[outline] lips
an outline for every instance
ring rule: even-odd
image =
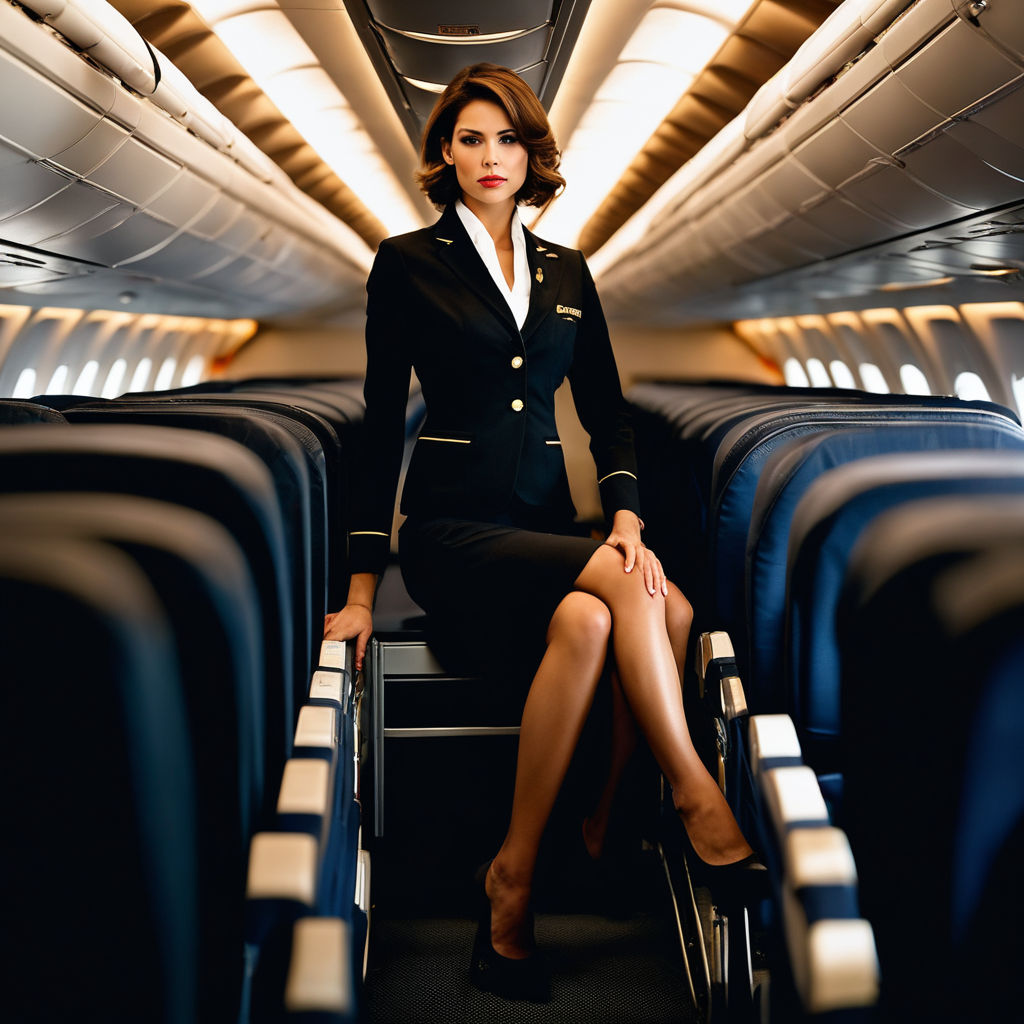
[[[495,188],[505,183],[506,179],[504,177],[496,176],[486,176],[478,179],[478,184],[479,184],[486,188]]]

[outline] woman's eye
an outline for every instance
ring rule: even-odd
[[[499,140],[503,143],[513,144],[518,142],[518,139],[514,136],[509,135],[507,136],[502,136]]]

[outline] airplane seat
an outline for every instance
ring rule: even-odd
[[[0,431],[0,493],[37,492],[130,494],[183,505],[223,523],[243,550],[253,576],[260,605],[260,657],[265,673],[266,740],[265,793],[274,794],[284,761],[290,752],[295,713],[291,658],[293,619],[284,534],[274,485],[266,466],[244,447],[228,439],[197,431],[141,425],[77,424],[69,427],[23,426]]]
[[[1011,1020],[1019,1015],[1019,986],[1009,965],[1020,961],[1024,947],[1019,921],[1024,905],[1020,866],[1024,850],[1024,772],[1019,752],[1024,741],[1024,499],[1020,495],[924,497],[880,514],[865,530],[854,552],[842,594],[839,637],[842,672],[847,826],[860,877],[863,909],[875,927],[882,973],[881,1020]]]
[[[5,817],[2,884],[5,1019],[49,1022],[84,1020],[189,1024],[199,1018],[195,789],[180,674],[164,611],[151,583],[127,555],[103,543],[60,537],[5,536],[0,539],[0,639],[5,657],[0,719]]]
[[[14,399],[1,399],[0,404],[0,425],[8,425],[32,423],[64,423],[65,419],[58,410],[38,404],[34,401]]]
[[[720,427],[710,436],[707,454],[713,451],[706,548],[710,566],[711,609],[716,627],[730,631],[740,651],[741,667],[746,674],[748,643],[744,603],[745,553],[756,490],[766,460],[780,448],[810,433],[826,433],[852,423],[879,424],[911,417],[938,424],[944,422],[972,422],[992,424],[994,428],[1013,428],[1020,437],[1020,426],[1003,410],[988,403],[969,403],[940,396],[873,396],[855,393],[835,402],[818,399],[813,405],[764,407],[736,417],[727,432]]]
[[[327,536],[325,462],[320,444],[308,429],[290,418],[267,411],[193,403],[179,405],[168,402],[129,403],[122,401],[75,407],[67,411],[67,421],[74,423],[137,423],[200,430],[230,438],[248,448],[265,463],[272,476],[279,501],[296,622],[293,658],[297,700],[301,700],[322,633],[322,623],[326,608]]]
[[[1024,457],[1019,450],[956,452],[933,451],[872,456],[836,468],[813,483],[797,506],[791,527],[787,572],[788,616],[784,641],[784,677],[790,690],[788,701],[808,763],[820,772],[842,771],[842,692],[836,631],[836,614],[840,591],[854,543],[874,517],[905,502],[933,495],[973,494],[988,499],[997,495],[1024,493]]]
[[[790,529],[796,505],[809,486],[826,471],[860,458],[887,453],[961,449],[1024,449],[1024,432],[1010,421],[982,414],[903,409],[869,426],[859,414],[842,423],[790,428],[761,453],[755,467],[745,462],[739,475],[753,468],[757,479],[746,479],[746,486],[755,488],[748,512],[749,490],[743,497],[743,506],[734,523],[721,522],[718,535],[719,548],[736,562],[734,547],[740,545],[740,534],[745,531],[743,618],[748,642],[744,681],[750,705],[762,712],[789,711],[782,653],[786,610],[786,563]]]
[[[344,542],[336,539],[345,537],[347,481],[347,454],[329,408],[322,405],[312,408],[291,403],[280,395],[265,392],[258,396],[230,392],[199,393],[164,398],[165,392],[150,393],[129,401],[128,396],[117,399],[116,403],[166,405],[184,408],[194,404],[206,407],[245,408],[258,409],[298,423],[315,436],[323,452],[327,479],[328,561],[327,574],[328,606],[334,608],[339,592],[343,601],[348,585],[347,559]]]
[[[180,506],[124,495],[79,494],[70,503],[64,493],[0,495],[0,531],[6,536],[38,541],[61,540],[100,541],[132,558],[158,594],[170,630],[190,734],[191,756],[196,783],[197,893],[201,928],[199,961],[204,1020],[215,1021],[237,1017],[243,970],[243,900],[249,839],[259,824],[263,799],[264,747],[264,688],[258,652],[259,612],[252,578],[242,552],[226,529],[210,518]]]

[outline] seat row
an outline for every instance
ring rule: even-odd
[[[369,863],[359,844],[357,700],[346,645],[321,645],[323,613],[347,586],[344,540],[347,469],[361,418],[360,382],[259,381],[101,402],[72,397],[0,404],[0,491],[4,746],[13,768],[5,774],[14,840],[4,885],[5,929],[11,940],[9,1002],[16,1018],[180,1021],[277,1020],[285,1013],[285,981],[293,947],[297,957],[288,986],[291,1008],[330,1010],[329,1019],[351,1019],[365,942]],[[49,741],[41,758],[38,733],[45,721]]]
[[[885,1020],[907,1019],[910,1005],[931,1007],[930,1020],[1004,1008],[1009,986],[975,953],[981,933],[1011,949],[1020,942],[991,912],[1000,891],[1010,911],[1020,908],[1019,889],[1008,883],[1004,859],[1017,850],[1021,815],[1015,797],[1019,769],[1001,784],[977,721],[976,702],[1000,683],[996,665],[1013,656],[1013,602],[986,573],[999,559],[978,550],[997,546],[1008,563],[1024,537],[1024,520],[1012,517],[1024,495],[1024,435],[1014,414],[996,405],[940,397],[884,396],[819,389],[783,389],[726,384],[640,385],[630,395],[637,412],[641,478],[655,484],[642,496],[652,545],[693,595],[700,627],[709,631],[700,665],[729,684],[714,690],[723,776],[731,785],[730,798],[760,839],[775,879],[795,999],[806,1013],[873,1005]],[[953,634],[934,601],[955,590],[953,561],[974,584],[970,593],[956,591],[966,626]],[[1004,680],[1001,724],[1008,737],[1024,725]],[[876,996],[873,936],[877,936],[881,994]],[[983,655],[975,645],[982,635],[997,648]],[[987,838],[980,847],[970,829],[981,828]],[[740,699],[732,690],[734,675],[743,679]]]

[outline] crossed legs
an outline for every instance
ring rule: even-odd
[[[599,852],[614,791],[637,738],[629,722],[634,719],[672,788],[674,801],[698,855],[712,865],[737,861],[751,852],[718,788],[694,750],[683,711],[680,681],[692,613],[681,593],[670,584],[669,596],[650,595],[639,576],[623,573],[623,556],[607,545],[596,551],[576,581],[576,589],[559,604],[549,626],[546,653],[534,678],[523,713],[513,806],[508,833],[486,877],[486,891],[491,903],[491,937],[495,952],[510,958],[523,958],[532,952],[528,905],[540,838],[589,712],[611,640],[620,688],[616,700],[612,766],[608,782],[589,825],[591,853]]]

